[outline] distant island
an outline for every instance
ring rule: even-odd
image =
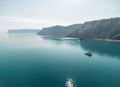
[[[49,35],[53,36],[68,37],[78,38],[89,39],[95,39],[106,40],[104,39],[111,40],[120,40],[120,17],[116,17],[116,18],[103,19],[99,20],[89,21],[82,24],[76,24],[68,26],[54,26],[46,28],[44,28],[37,33],[39,35]]]
[[[38,29],[12,29],[7,31],[9,32],[7,33],[36,33],[40,30]]]

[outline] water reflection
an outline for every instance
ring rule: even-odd
[[[63,44],[67,44],[73,46],[79,46],[80,40],[77,38],[64,38],[58,37],[44,36],[38,36],[44,39],[45,40],[50,41],[54,44],[59,44],[57,45]]]
[[[53,37],[49,37],[45,36],[47,37],[41,37],[45,40],[49,40],[53,42],[55,44],[60,44],[64,43],[72,46],[77,46],[78,47],[79,46],[83,49],[87,51],[90,51],[95,53],[99,55],[106,55],[112,57],[116,57],[120,58],[120,42],[112,42],[106,41],[92,40],[84,40],[80,41],[79,39],[75,38],[60,38],[56,37],[58,38]]]
[[[106,55],[112,57],[118,57],[120,60],[120,42],[110,42],[106,41],[90,40],[84,40],[80,41],[79,39],[75,38],[64,38],[58,37],[42,36],[37,36],[34,34],[26,34],[28,35],[24,34],[16,34],[18,35],[14,34],[10,34],[8,35],[9,39],[12,39],[17,38],[19,41],[19,38],[23,38],[23,36],[25,40],[29,38],[31,41],[30,43],[34,42],[37,43],[33,40],[36,39],[37,39],[38,42],[38,39],[43,39],[41,40],[46,42],[43,44],[51,43],[57,45],[65,44],[75,47],[79,47],[88,52],[89,51],[90,51],[99,55]],[[32,36],[32,40],[31,38]]]
[[[107,55],[112,57],[116,57],[120,58],[120,43],[118,42],[111,42],[105,41],[91,40],[83,40],[85,41],[81,41],[80,44],[81,47],[86,50],[89,50],[96,53],[100,55]]]
[[[14,87],[12,86],[19,87],[21,86],[24,87],[65,87],[66,80],[65,82],[64,80],[68,77],[72,78],[72,81],[74,81],[74,87],[100,87],[104,86],[105,87],[119,87],[120,75],[120,68],[117,66],[120,66],[120,61],[115,61],[111,59],[109,60],[104,58],[111,58],[113,57],[111,56],[116,56],[120,59],[120,43],[90,40],[84,40],[80,41],[79,39],[75,38],[59,38],[43,36],[29,35],[17,35],[13,34],[15,35],[8,35],[8,40],[4,42],[4,40],[1,41],[0,46],[1,57],[0,66],[0,71],[1,69],[0,75],[3,79],[2,80],[6,82],[6,85],[10,85],[7,87]],[[93,54],[92,58],[90,58],[84,55],[84,53],[92,50]],[[109,55],[110,57],[105,57],[101,55]],[[104,57],[101,59],[99,58]]]

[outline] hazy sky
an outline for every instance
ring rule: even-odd
[[[46,27],[54,25],[68,25],[78,23],[82,23],[85,21],[100,19],[107,18],[116,17],[120,17],[120,0],[0,0],[0,32],[5,32],[9,29],[28,28],[37,28],[41,29],[42,27]]]

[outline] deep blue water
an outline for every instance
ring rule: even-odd
[[[40,36],[29,34],[12,34],[6,35],[2,34],[4,35],[0,35],[0,87],[65,87],[65,84],[67,80],[67,78],[71,78],[72,79],[74,83],[74,87],[120,87],[120,42],[110,42],[104,41],[90,40],[86,40],[80,41],[79,39],[65,38],[56,38],[45,36]],[[90,51],[94,54],[91,58],[83,54],[89,51]]]

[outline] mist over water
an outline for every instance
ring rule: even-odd
[[[75,38],[58,38],[46,36],[38,36],[34,34],[11,34],[7,35],[4,34],[0,35],[0,87],[66,87],[67,78],[69,78],[73,80],[73,87],[120,87],[120,56],[120,43],[118,42],[94,41],[96,40],[86,40],[80,41],[79,39]],[[83,54],[87,52],[90,51],[93,53],[92,57],[89,57],[87,56]]]

